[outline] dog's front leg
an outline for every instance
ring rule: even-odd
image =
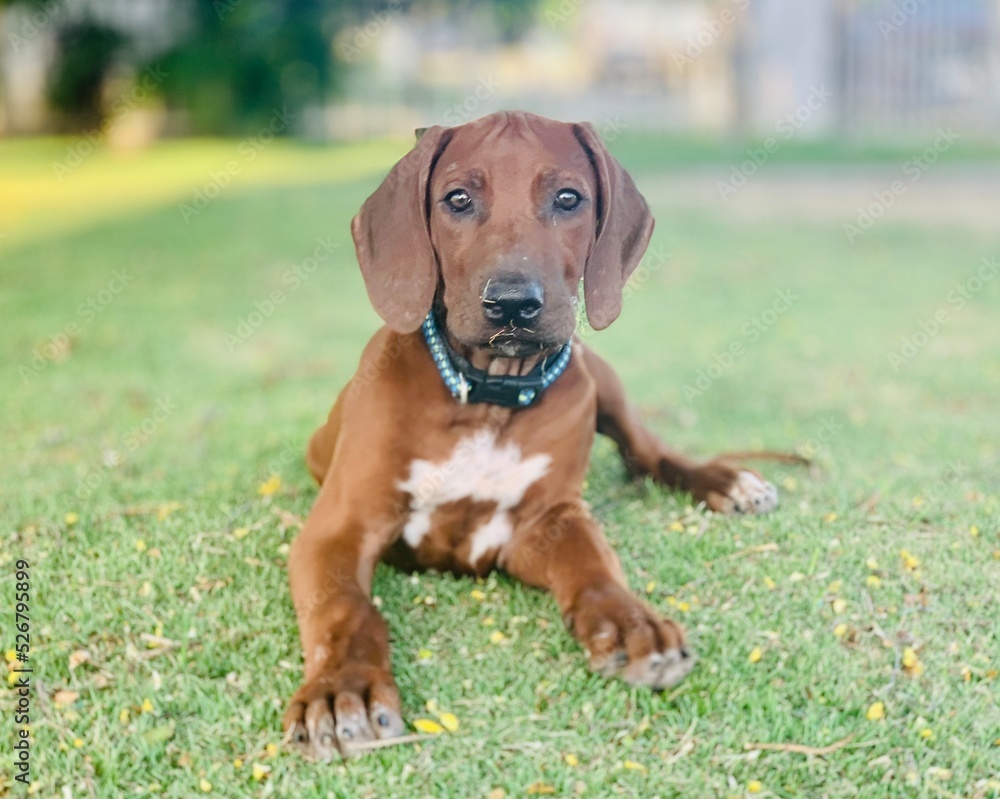
[[[336,751],[347,751],[352,744],[401,734],[403,730],[399,696],[389,665],[389,638],[386,624],[370,600],[371,580],[375,565],[388,543],[390,523],[373,524],[370,517],[363,522],[334,509],[332,483],[324,483],[320,497],[290,552],[289,569],[292,596],[298,620],[305,661],[305,680],[290,702],[283,723],[290,740],[301,747],[306,754],[322,761],[331,758]]]
[[[694,660],[680,625],[663,617],[629,591],[617,558],[581,501],[561,504],[515,538],[504,559],[504,569],[525,582],[548,590],[554,595],[568,629],[586,650],[591,668],[605,677],[617,676],[631,684],[648,686],[659,690],[679,682],[692,668]]]

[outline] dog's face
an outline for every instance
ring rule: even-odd
[[[654,224],[647,207],[628,175],[608,153],[592,126],[563,123],[524,113],[504,111],[456,128],[430,128],[366,203],[351,225],[359,260],[373,305],[390,327],[401,332],[415,331],[433,305],[444,319],[451,336],[461,344],[499,357],[522,358],[556,348],[570,338],[575,327],[578,289],[583,278],[588,315],[594,328],[605,328],[620,312],[622,287],[646,248]]]
[[[558,347],[570,338],[575,327],[578,290],[596,229],[597,181],[593,167],[570,125],[468,126],[457,129],[436,163],[428,188],[428,218],[431,241],[438,260],[442,285],[439,297],[451,335],[465,346],[484,348],[504,357],[522,357]]]

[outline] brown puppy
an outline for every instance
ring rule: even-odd
[[[429,568],[481,575],[497,567],[553,594],[570,629],[599,673],[660,690],[681,680],[695,663],[680,627],[631,595],[615,556],[580,496],[595,430],[616,440],[631,475],[650,475],[719,511],[763,512],[778,504],[773,485],[723,462],[695,463],[674,453],[643,427],[610,366],[574,336],[580,280],[591,326],[603,329],[620,314],[622,288],[647,247],[654,223],[643,197],[592,128],[514,112],[495,114],[456,128],[431,127],[366,202],[351,227],[370,299],[386,323],[366,347],[357,373],[309,444],[308,465],[322,489],[290,556],[290,582],[304,650],[305,676],[283,719],[291,738],[320,760],[361,741],[398,735],[404,730],[399,697],[389,666],[388,628],[369,599],[373,569],[383,558],[407,568]]]

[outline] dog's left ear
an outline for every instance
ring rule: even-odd
[[[399,161],[353,219],[351,229],[357,255],[369,297],[375,310],[391,329],[401,333],[409,333],[418,329],[431,307],[438,280],[437,260],[429,237],[427,186],[435,163],[453,134],[451,129],[435,126],[424,130],[413,149]]]
[[[622,305],[622,292],[629,277],[640,261],[648,245],[654,226],[654,221],[647,204],[629,175],[607,149],[595,128],[589,122],[573,125],[574,132],[595,171],[598,184],[596,237],[584,269],[584,291],[588,321],[595,330],[604,329],[619,316]]]

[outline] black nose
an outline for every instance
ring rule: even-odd
[[[487,283],[482,292],[482,304],[485,317],[490,322],[503,325],[510,324],[520,327],[528,327],[538,316],[544,304],[544,294],[542,286],[537,280],[518,276],[508,277],[492,277]]]

